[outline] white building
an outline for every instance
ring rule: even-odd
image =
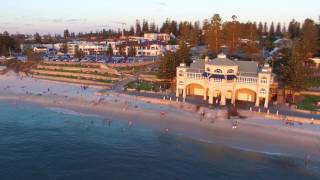
[[[150,41],[162,41],[166,42],[170,41],[170,36],[169,34],[161,33],[145,33],[144,35],[144,39]]]
[[[101,55],[106,53],[107,49],[107,45],[91,44],[79,44],[79,50],[81,50],[87,55]]]
[[[257,107],[263,102],[264,107],[268,108],[270,95],[270,88],[274,78],[271,67],[267,64],[262,68],[260,70],[257,63],[252,61],[234,61],[227,58],[225,54],[221,54],[215,59],[199,59],[195,61],[188,68],[185,64],[181,64],[177,69],[177,76],[176,95],[177,97],[181,96],[185,99],[186,97],[191,95],[196,96],[200,96],[210,104],[219,103],[224,106],[228,101],[234,105],[237,101],[243,101],[254,102]]]

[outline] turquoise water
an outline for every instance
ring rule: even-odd
[[[0,180],[15,180],[30,179],[34,180],[55,179],[64,179],[73,180],[88,179],[92,180],[99,179],[135,179],[139,180],[148,179],[154,180],[158,179],[175,180],[195,179],[199,180],[216,179],[319,179],[319,163],[313,162],[306,166],[303,160],[287,157],[238,150],[222,145],[203,142],[183,136],[171,132],[167,133],[163,130],[164,126],[153,126],[143,123],[136,123],[128,127],[128,121],[120,119],[108,119],[95,116],[89,116],[59,109],[50,109],[31,104],[10,102],[0,102]]]

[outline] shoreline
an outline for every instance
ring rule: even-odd
[[[316,159],[320,158],[320,140],[317,144],[317,139],[320,139],[320,133],[312,134],[290,128],[285,129],[270,125],[266,126],[258,124],[251,123],[252,118],[241,120],[239,127],[235,130],[231,128],[232,124],[231,120],[217,120],[213,123],[204,121],[199,121],[199,114],[177,109],[173,109],[172,113],[168,112],[165,116],[161,116],[159,110],[149,110],[138,107],[127,107],[124,111],[123,106],[125,105],[122,101],[114,102],[102,102],[94,106],[95,101],[89,101],[85,99],[43,96],[20,96],[22,95],[4,96],[0,96],[0,101],[12,101],[26,103],[31,103],[43,106],[47,108],[60,108],[91,115],[96,115],[106,119],[120,119],[158,128],[165,123],[169,126],[160,128],[161,131],[165,132],[164,128],[168,128],[171,133],[176,135],[190,138],[197,141],[204,141],[211,144],[218,143],[233,148],[245,151],[250,151],[265,154],[282,155],[303,158],[307,155]]]
[[[203,140],[207,142],[224,144],[230,147],[237,147],[241,149],[251,149],[258,152],[268,152],[276,154],[285,154],[304,158],[307,154],[315,158],[312,159],[320,159],[320,125],[303,124],[292,127],[285,126],[284,122],[256,114],[249,114],[247,119],[235,119],[240,123],[236,129],[232,129],[233,120],[226,119],[226,109],[211,109],[200,107],[200,110],[194,105],[178,102],[174,102],[127,95],[114,92],[99,93],[99,89],[89,88],[83,91],[80,86],[59,83],[27,77],[22,79],[16,75],[11,74],[4,76],[0,76],[0,101],[12,101],[26,103],[32,103],[47,107],[55,107],[91,114],[99,115],[105,119],[111,119],[131,121],[135,124],[141,124],[156,128],[161,131],[171,133],[180,136],[186,137],[200,141]],[[205,117],[201,116],[201,112],[205,112]]]

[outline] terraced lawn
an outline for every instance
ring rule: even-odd
[[[38,75],[52,77],[56,77],[65,78],[72,79],[87,80],[97,82],[112,83],[118,82],[114,80],[107,80],[109,79],[104,80],[100,79],[87,78],[76,76],[72,76],[60,75],[44,74],[35,74]]]
[[[41,68],[37,68],[34,70],[43,70],[47,71],[60,72],[78,73],[86,74],[99,75],[107,77],[117,78],[121,77],[118,75],[112,74],[105,72],[107,73],[101,73],[93,71],[88,71],[76,70],[72,70],[56,69]]]

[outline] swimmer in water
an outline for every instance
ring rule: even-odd
[[[108,122],[108,126],[110,127],[112,122],[110,119]]]

